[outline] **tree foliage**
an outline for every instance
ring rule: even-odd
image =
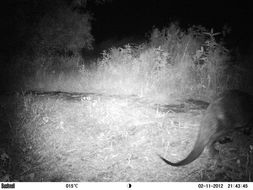
[[[35,36],[33,42],[34,47],[36,47],[36,51],[40,53],[47,54],[54,54],[57,52],[64,52],[71,51],[75,54],[79,52],[81,48],[91,49],[92,47],[93,37],[91,33],[91,22],[90,22],[92,18],[89,13],[81,13],[74,11],[72,7],[66,4],[62,1],[58,1],[55,5],[50,7],[50,8],[41,19],[38,24],[36,28]]]

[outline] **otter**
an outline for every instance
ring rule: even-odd
[[[214,144],[230,133],[240,130],[250,133],[252,128],[253,110],[253,99],[251,95],[245,92],[238,90],[228,90],[223,93],[208,106],[202,118],[200,123],[198,135],[192,150],[185,159],[175,163],[169,161],[162,157],[163,156],[158,155],[164,162],[172,166],[181,166],[186,165],[192,162],[198,158],[206,147],[208,146],[210,151],[212,155],[218,151],[214,149]]]

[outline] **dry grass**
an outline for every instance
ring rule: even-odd
[[[175,161],[185,157],[192,147],[197,134],[199,121],[206,104],[200,102],[188,101],[178,102],[173,105],[158,105],[146,100],[133,96],[67,93],[56,92],[40,93],[34,92],[13,97],[2,107],[9,115],[6,120],[10,121],[11,131],[8,150],[5,146],[5,155],[10,158],[9,169],[2,173],[1,179],[23,181],[251,181],[252,161],[252,152],[247,152],[250,144],[250,138],[238,138],[232,143],[218,146],[223,161],[217,163],[216,160],[210,159],[206,151],[194,162],[184,167],[177,168],[168,166],[157,157],[157,153],[164,155],[171,161]]]

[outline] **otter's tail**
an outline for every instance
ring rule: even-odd
[[[181,166],[186,165],[192,162],[200,156],[200,155],[203,151],[206,145],[206,143],[202,141],[199,139],[198,139],[195,144],[192,150],[186,158],[178,162],[174,163],[167,160],[158,154],[158,155],[163,161],[169,165],[174,166]]]

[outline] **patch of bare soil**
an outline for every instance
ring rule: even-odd
[[[246,137],[240,134],[234,134],[232,143],[216,144],[220,154],[220,160],[210,158],[206,151],[196,160],[185,167],[172,167],[164,163],[156,154],[161,154],[169,160],[174,161],[182,159],[190,152],[197,135],[200,119],[208,104],[202,101],[190,99],[191,100],[178,101],[172,105],[160,105],[135,96],[127,96],[84,93],[49,92],[30,91],[23,94],[2,95],[0,99],[1,110],[0,114],[1,134],[0,156],[0,181],[81,181],[85,182],[94,181],[152,181],[156,182],[167,181],[248,181],[252,180],[251,176],[252,166],[252,137]]]

